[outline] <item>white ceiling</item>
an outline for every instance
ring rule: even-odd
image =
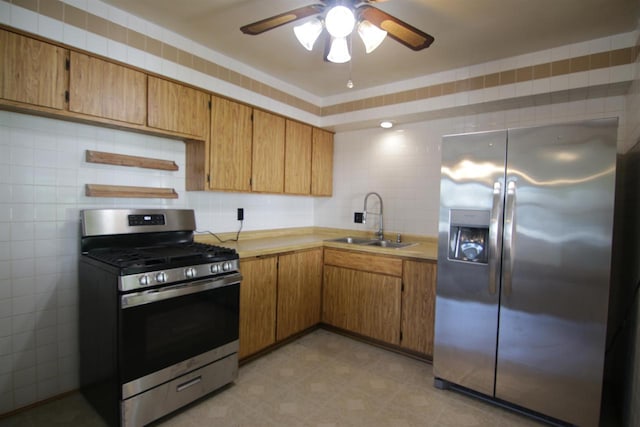
[[[299,7],[319,2],[311,0],[102,0],[107,3],[171,30],[227,56],[318,96],[323,97],[345,93],[350,70],[356,89],[363,89],[417,77],[436,72],[485,62],[634,30],[640,13],[640,0],[389,0],[374,6],[434,36],[435,41],[430,48],[415,52],[388,38],[371,54],[366,55],[360,41],[354,38],[352,64],[336,64],[324,62],[322,58],[322,42],[317,43],[313,52],[309,52],[299,45],[293,33],[292,23],[256,36],[242,34],[239,29],[243,25]]]

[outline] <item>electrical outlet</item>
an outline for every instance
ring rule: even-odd
[[[363,213],[361,212],[354,212],[354,222],[357,223],[363,223]]]
[[[244,209],[242,208],[238,208],[237,211],[237,220],[240,221],[244,220]]]

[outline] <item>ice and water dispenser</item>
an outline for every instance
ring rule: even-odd
[[[478,210],[450,209],[449,250],[448,258],[451,260],[488,264],[490,211]]]

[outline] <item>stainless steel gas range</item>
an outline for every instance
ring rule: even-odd
[[[79,261],[80,325],[80,378],[83,394],[110,425],[143,426],[235,380],[238,372],[239,292],[241,278],[237,253],[231,249],[194,242],[195,218],[193,210],[123,209],[98,209],[81,211],[82,234],[81,241],[82,254]]]

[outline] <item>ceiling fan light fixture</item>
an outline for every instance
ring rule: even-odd
[[[345,6],[339,5],[330,9],[325,16],[325,25],[330,35],[337,39],[340,38],[344,38],[352,32],[356,23],[354,14],[352,10]]]
[[[310,52],[313,48],[314,44],[322,32],[323,28],[322,22],[318,18],[314,18],[302,24],[294,27],[294,32],[296,37],[302,46]]]
[[[367,54],[375,50],[383,41],[386,38],[387,32],[377,27],[370,22],[366,20],[362,20],[358,25],[357,29],[358,33],[364,44],[365,48]]]
[[[327,60],[334,63],[344,63],[350,61],[351,58],[346,37],[342,37],[338,38],[332,38],[330,50],[327,56]]]

